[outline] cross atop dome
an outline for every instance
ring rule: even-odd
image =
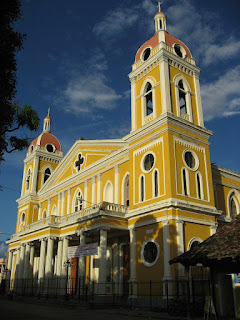
[[[157,8],[158,6],[158,12],[161,12],[161,6],[162,2],[158,2]]]
[[[48,108],[48,113],[44,120],[43,128],[43,132],[50,132],[51,126],[50,110],[50,108]]]

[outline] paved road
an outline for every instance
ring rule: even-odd
[[[135,309],[135,310],[122,309],[118,308],[112,309],[92,309],[94,310],[85,309],[75,305],[67,305],[59,301],[58,303],[53,303],[45,301],[17,300],[8,300],[5,298],[0,298],[0,311],[1,319],[13,320],[69,320],[67,319],[73,320],[77,319],[86,320],[131,320],[160,319],[164,320],[173,319],[177,320],[181,318],[173,317],[175,318],[170,317],[166,314]]]

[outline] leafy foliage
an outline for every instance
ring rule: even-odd
[[[17,68],[16,53],[23,48],[23,42],[26,36],[14,30],[14,23],[21,18],[21,6],[19,0],[3,0],[0,4],[0,162],[4,160],[3,154],[6,152],[10,153],[15,150],[22,150],[29,145],[29,138],[25,136],[20,138],[16,136],[11,136],[11,133],[21,128],[27,128],[31,131],[36,131],[39,126],[39,118],[37,113],[29,104],[21,108],[14,100],[16,93],[16,86],[17,82],[16,75]]]

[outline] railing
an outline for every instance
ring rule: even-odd
[[[23,227],[23,229],[19,232],[15,234],[11,237],[12,240],[16,239],[23,234],[24,234],[28,231],[33,231],[41,229],[47,226],[56,225],[60,227],[62,223],[76,222],[79,218],[93,214],[96,214],[101,212],[99,211],[103,211],[107,214],[111,213],[112,214],[116,214],[120,217],[124,217],[127,212],[128,214],[128,207],[126,206],[113,203],[109,203],[104,201],[97,204],[92,205],[91,207],[83,208],[83,209],[76,212],[71,213],[67,215],[61,216],[57,216],[51,215],[47,217],[27,225]]]
[[[5,280],[0,291],[5,291],[6,295],[16,296],[37,297],[47,299],[71,300],[71,303],[86,304],[90,307],[95,307],[102,306],[106,307],[117,306],[124,306],[153,309],[164,309],[172,316],[180,316],[185,317],[188,315],[192,318],[199,318],[203,316],[205,299],[211,295],[210,286],[210,282],[208,279],[194,280],[181,279],[152,281],[152,280],[147,281],[121,282],[112,281],[100,283],[92,280],[87,277],[60,277],[54,276],[39,280],[37,278],[29,279],[25,279]]]

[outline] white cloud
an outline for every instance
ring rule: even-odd
[[[64,64],[60,69],[66,73],[67,84],[62,89],[57,92],[54,98],[54,102],[62,107],[65,111],[76,115],[83,114],[89,114],[92,118],[96,117],[96,112],[92,112],[97,109],[107,110],[114,109],[118,100],[125,98],[124,94],[118,94],[114,88],[110,84],[106,73],[108,69],[107,60],[104,54],[99,50],[95,50],[86,62],[86,59],[83,64],[77,66],[68,64],[70,62],[64,59]]]
[[[110,87],[107,83],[107,78],[103,74],[97,73],[99,74],[80,75],[76,78],[72,80],[68,83],[67,87],[64,92],[65,99],[68,101],[68,105],[65,108],[66,111],[75,113],[76,114],[82,112],[91,112],[94,108],[105,109],[112,109],[116,106],[116,101],[120,99],[122,95],[118,95],[115,90]]]
[[[202,85],[201,88],[202,103],[204,112],[204,118],[208,121],[216,117],[225,117],[240,114],[240,92],[239,88],[240,78],[240,64],[238,66],[232,69],[227,71],[225,74],[220,76],[216,81]]]
[[[167,28],[169,33],[183,41],[187,45],[191,45],[191,50],[195,59],[198,61],[198,64],[206,66],[219,61],[225,60],[237,55],[240,51],[240,41],[233,36],[227,37],[224,34],[224,30],[220,28],[217,22],[220,19],[213,13],[209,14],[206,12],[201,12],[195,8],[192,2],[188,0],[185,0],[179,4],[173,5],[168,8],[166,13],[170,17]]]
[[[151,20],[151,26],[146,25],[145,20],[149,22],[149,16],[153,16],[157,11],[157,6],[155,6],[151,0],[144,0],[136,5],[130,8],[120,6],[108,12],[102,20],[95,24],[93,31],[97,36],[105,40],[107,39],[114,41],[118,36],[131,27],[135,24],[139,26],[139,22],[145,26],[145,30],[150,28],[151,30],[153,24]]]
[[[7,251],[7,245],[5,243],[1,242],[0,243],[0,258],[6,258],[5,254]]]

